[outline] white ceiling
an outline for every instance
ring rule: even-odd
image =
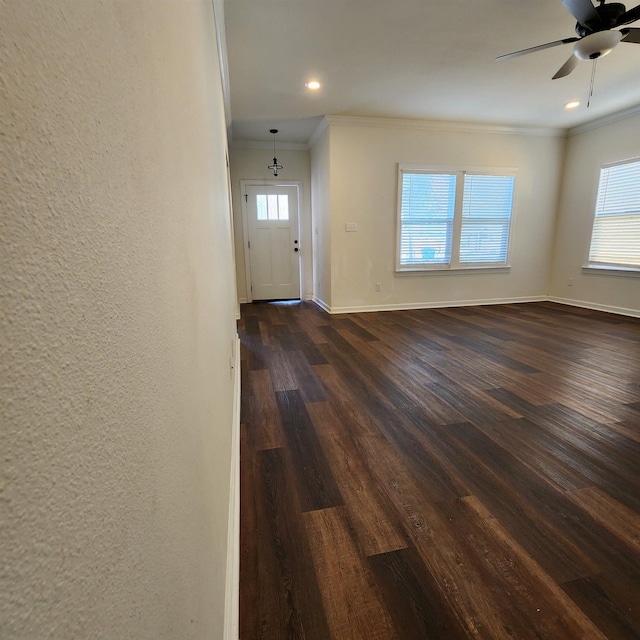
[[[574,35],[575,20],[558,0],[225,0],[225,14],[233,140],[270,140],[269,128],[279,128],[278,142],[306,143],[323,115],[371,116],[484,123],[511,126],[569,128],[640,103],[640,44],[623,43],[598,62],[591,106],[586,108],[593,63],[582,61],[570,76],[556,80],[550,79],[572,53],[571,43],[496,63],[496,56]],[[318,79],[324,86],[314,94],[303,86],[310,79]],[[564,104],[577,99],[583,103],[577,110],[565,111]],[[637,4],[637,0],[627,3],[628,10]]]

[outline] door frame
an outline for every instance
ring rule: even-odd
[[[245,268],[246,296],[248,304],[253,301],[251,286],[251,268],[248,241],[249,243],[248,222],[248,208],[247,187],[267,186],[272,187],[296,187],[297,191],[297,210],[298,240],[302,236],[301,219],[301,203],[302,181],[266,180],[254,180],[246,179],[240,181],[241,200],[242,208],[243,240],[243,248]],[[299,280],[299,298],[302,299],[302,293],[304,278],[304,266],[302,258],[302,254],[303,250],[302,246],[298,256]],[[299,245],[303,245],[300,240]]]

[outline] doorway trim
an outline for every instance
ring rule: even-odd
[[[298,204],[297,208],[298,226],[298,237],[301,238],[303,234],[301,223],[301,203],[302,181],[268,180],[257,180],[245,179],[240,181],[241,200],[242,208],[243,242],[243,249],[245,269],[246,297],[248,303],[253,302],[251,286],[251,268],[249,250],[248,216],[247,187],[260,186],[281,187],[296,187]],[[302,294],[304,279],[304,261],[300,254],[298,261],[300,275],[299,292],[299,298],[302,299]],[[301,254],[305,247],[301,247]]]

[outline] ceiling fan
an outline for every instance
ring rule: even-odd
[[[594,60],[607,54],[620,42],[640,43],[640,28],[624,28],[619,30],[615,28],[640,20],[640,5],[627,11],[623,4],[616,2],[605,4],[605,0],[598,0],[600,5],[595,8],[590,0],[560,0],[577,21],[575,28],[577,36],[554,41],[500,56],[496,60],[504,60],[564,44],[575,43],[573,53],[552,78],[556,79],[566,76],[574,70],[580,60]]]

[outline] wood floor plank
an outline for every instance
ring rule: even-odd
[[[438,587],[427,572],[415,550],[410,548],[370,557],[368,561],[372,568],[392,616],[399,637],[405,640],[429,640],[443,638],[459,640],[469,637],[460,622],[447,606]]]
[[[304,514],[306,530],[310,543],[332,640],[400,640],[394,629],[390,615],[381,597],[370,568],[359,552],[354,540],[347,515],[341,507],[308,512]]]
[[[531,471],[540,475],[545,480],[560,489],[570,490],[592,486],[592,481],[542,447],[535,437],[535,429],[531,430],[531,423],[525,418],[496,422],[490,425],[482,424],[476,425],[478,429],[505,449],[512,456]]]
[[[635,640],[640,637],[640,625],[638,621],[637,603],[632,607],[625,602],[627,596],[614,586],[602,579],[602,576],[594,576],[572,581],[563,585],[566,592],[582,609],[609,640]]]
[[[640,420],[633,419],[635,420],[627,420],[619,422],[609,423],[608,426],[613,430],[628,438],[640,443]]]
[[[371,343],[357,344],[359,353],[365,357],[386,379],[392,380],[395,385],[402,389],[402,393],[408,401],[416,405],[420,405],[425,417],[437,424],[446,424],[462,420],[464,416],[452,406],[439,402],[437,397],[431,392],[427,385],[442,378],[430,375],[426,368],[417,363],[402,363],[406,366],[399,366],[387,357],[381,354],[377,343]]]
[[[329,631],[300,507],[295,491],[295,479],[289,469],[282,449],[271,449],[258,452],[257,457],[261,510],[257,537],[260,568],[259,583],[259,608],[260,628],[258,638],[325,640],[329,637]]]
[[[614,534],[638,552],[640,552],[640,515],[634,511],[621,504],[597,487],[587,487],[567,492],[567,496]]]
[[[564,589],[554,581],[517,542],[489,511],[483,503],[473,496],[461,499],[467,509],[464,513],[474,512],[476,516],[473,523],[484,531],[484,541],[494,541],[495,546],[476,551],[491,568],[493,573],[497,572],[496,583],[504,579],[506,587],[502,594],[513,595],[514,600],[522,598],[524,604],[517,606],[518,610],[528,610],[530,614],[527,624],[533,624],[534,628],[520,633],[523,637],[573,638],[577,640],[586,638],[601,639],[605,637],[597,627],[573,600],[564,596]],[[474,543],[478,536],[472,534],[469,538]]]
[[[316,376],[312,367],[302,352],[297,349],[287,351],[286,357],[288,364],[296,385],[296,389],[300,390],[304,400],[308,402],[314,402],[326,400],[326,394],[324,388]]]
[[[240,535],[240,556],[239,623],[240,636],[245,640],[256,640],[259,636],[260,623],[258,615],[258,602],[260,597],[258,588],[259,572],[257,538],[258,534],[259,518],[257,510],[257,502],[259,482],[255,476],[256,468],[254,451],[249,442],[246,423],[240,423],[240,454],[242,462],[240,469],[240,500],[242,507],[241,512]]]
[[[249,435],[253,448],[257,450],[282,447],[285,442],[284,434],[279,409],[277,405],[269,371],[265,370],[250,370],[247,383],[251,394],[249,398],[249,407],[245,410],[244,419],[248,423]]]
[[[268,366],[272,381],[273,390],[277,392],[282,391],[296,390],[298,386],[294,372],[285,352],[280,350],[274,349],[269,353],[268,360]]]
[[[284,430],[289,448],[295,464],[295,472],[298,484],[303,511],[326,508],[343,504],[342,497],[324,455],[321,445],[299,391],[290,391],[276,392],[276,398],[280,411]]]
[[[628,583],[630,587],[635,583],[640,585],[640,555],[629,553],[609,530],[569,500],[564,493],[556,490],[538,476],[513,460],[507,463],[508,457],[503,450],[486,438],[470,425],[456,425],[456,429],[450,429],[457,440],[473,451],[477,459],[481,459],[493,475],[516,492],[520,500],[525,499],[530,514],[547,523],[554,535],[556,550],[561,545],[566,551],[575,543],[574,556],[579,561],[578,548],[584,554],[581,562],[585,568],[591,567],[590,573],[596,573],[614,568],[620,580]],[[490,499],[487,495],[483,495],[483,500]]]
[[[502,524],[520,543],[533,558],[558,582],[562,582],[590,575],[594,570],[594,566],[589,559],[571,539],[561,534],[554,523],[543,518],[528,500],[529,495],[521,495],[518,489],[502,474],[495,471],[507,471],[512,467],[513,462],[505,469],[500,469],[500,463],[487,464],[476,448],[475,453],[465,446],[465,435],[455,434],[451,428],[458,425],[451,425],[440,430],[440,434],[434,434],[434,439],[438,439],[443,451],[457,461],[457,471],[470,489],[470,493],[483,501],[494,515]],[[473,426],[468,423],[459,426],[467,433],[473,433]]]
[[[513,540],[484,507],[476,507],[482,518],[463,506],[470,500],[479,505],[473,496],[449,502],[424,502],[417,504],[420,494],[411,478],[404,473],[401,463],[380,457],[380,448],[367,439],[373,455],[381,461],[383,483],[392,499],[407,514],[408,532],[435,583],[447,586],[439,593],[445,607],[453,612],[470,637],[485,638],[540,637],[577,639],[588,637],[601,637],[578,608],[571,603],[562,590],[522,548]]]
[[[379,430],[376,425],[375,414],[367,405],[358,401],[358,395],[349,388],[331,365],[327,364],[326,366],[315,366],[314,370],[317,376],[321,381],[335,410],[339,413],[336,422],[319,422],[314,425],[318,433],[322,434],[326,432],[331,433],[337,429],[343,419],[349,426],[354,436],[371,435],[379,435]]]
[[[364,454],[359,450],[358,427],[351,421],[349,416],[342,415],[328,402],[309,405],[308,410],[314,423],[334,425],[332,429],[325,429],[320,437],[326,456],[343,499],[349,519],[353,526],[353,532],[363,554],[367,556],[395,550],[407,547],[406,537],[395,513],[385,507],[364,460]]]

